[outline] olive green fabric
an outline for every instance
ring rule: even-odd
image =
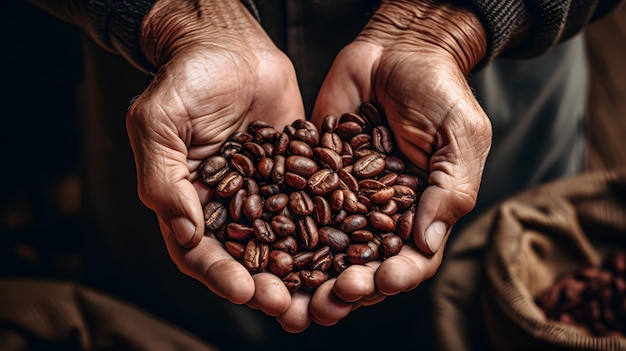
[[[527,191],[503,201],[483,214],[458,233],[458,237],[449,250],[433,287],[435,313],[435,331],[437,348],[443,350],[626,350],[626,339],[592,337],[567,324],[548,320],[533,299],[550,286],[561,276],[585,266],[598,267],[607,251],[617,246],[624,247],[626,240],[626,168],[608,171],[598,171],[556,181]]]

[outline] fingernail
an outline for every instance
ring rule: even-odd
[[[441,221],[435,221],[429,225],[425,232],[425,240],[427,245],[431,251],[431,252],[436,253],[440,248],[443,242],[447,229],[446,225]]]
[[[178,243],[186,248],[189,245],[195,234],[196,230],[195,226],[188,218],[184,217],[179,217],[170,221],[170,226]]]

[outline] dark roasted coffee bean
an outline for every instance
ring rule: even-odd
[[[398,207],[394,200],[393,201],[392,199],[387,202],[381,205],[379,209],[379,211],[386,214],[390,216],[395,214],[398,210]]]
[[[242,211],[244,215],[249,221],[253,221],[261,217],[263,213],[263,201],[260,195],[250,195],[246,197],[242,206]]]
[[[339,119],[336,115],[329,115],[325,116],[322,122],[321,128],[321,132],[324,133],[331,132],[337,127]]]
[[[344,251],[350,242],[350,236],[344,232],[331,226],[325,226],[319,229],[319,242],[323,245],[328,246],[335,252]]]
[[[336,253],[333,257],[333,269],[338,273],[340,273],[344,271],[350,264],[346,254],[342,252],[338,252],[340,253]]]
[[[372,147],[376,150],[389,156],[393,150],[393,144],[392,135],[390,131],[386,127],[382,125],[376,125],[372,130],[371,136],[372,142]]]
[[[216,186],[223,177],[230,172],[227,159],[219,155],[215,155],[210,157],[203,161],[200,167],[200,180],[206,185],[212,187]]]
[[[365,228],[368,223],[366,217],[362,215],[358,214],[353,214],[347,216],[339,225],[338,229],[347,233],[353,232],[353,231]]]
[[[220,155],[228,159],[234,154],[239,153],[243,150],[243,145],[239,143],[230,141],[228,141],[224,143],[220,149]]]
[[[286,252],[279,250],[273,250],[269,252],[268,263],[267,269],[274,274],[279,277],[284,277],[288,274],[292,272],[293,268],[293,259],[291,255]]]
[[[308,189],[315,195],[325,195],[329,194],[337,188],[339,184],[339,178],[336,173],[329,169],[321,169],[313,174],[308,181]]]
[[[315,252],[311,251],[302,251],[292,256],[293,260],[294,270],[300,270],[308,266],[311,258]]]
[[[304,129],[307,130],[312,130],[317,131],[317,128],[314,123],[308,120],[304,119],[298,119],[294,121],[290,124],[298,130]]]
[[[277,250],[281,250],[286,252],[293,256],[297,253],[298,245],[297,241],[291,234],[286,236],[280,236],[272,243],[270,245],[271,248]]]
[[[235,194],[238,190],[242,188],[243,184],[243,177],[238,172],[232,171],[223,177],[217,185],[215,189],[216,194],[222,198],[229,198]]]
[[[335,129],[335,133],[343,140],[349,140],[355,135],[362,133],[363,129],[360,124],[352,121],[347,121],[338,124],[337,128]]]
[[[402,213],[397,221],[395,233],[404,241],[406,241],[412,236],[414,220],[415,212],[415,206],[411,206],[409,209]]]
[[[222,243],[226,242],[228,240],[228,236],[226,230],[227,225],[225,224],[224,224],[214,231],[213,232],[214,235],[216,239]],[[210,232],[206,232],[205,231],[206,235],[210,235]]]
[[[308,144],[309,146],[314,147],[318,145],[320,138],[319,132],[317,130],[309,129],[299,129],[294,136],[294,139],[302,141]]]
[[[346,167],[342,168],[337,173],[339,177],[344,183],[348,188],[350,190],[355,193],[358,193],[359,189],[358,181],[351,172],[346,169]]]
[[[328,201],[325,197],[321,196],[314,196],[313,201],[315,206],[314,215],[316,222],[320,225],[326,225],[330,223],[332,214],[331,207]]]
[[[365,243],[358,243],[349,245],[346,250],[346,254],[348,261],[352,264],[364,264],[374,260],[376,256],[376,251],[369,245]]]
[[[302,156],[288,156],[285,162],[285,170],[289,172],[297,174],[305,178],[309,178],[319,169],[315,161],[309,158]]]
[[[398,157],[394,156],[389,156],[385,158],[385,169],[387,172],[394,173],[403,173],[405,170],[405,164],[403,160]]]
[[[239,242],[229,240],[224,243],[224,246],[227,252],[228,251],[234,258],[242,260],[244,256],[245,246],[245,245]]]
[[[299,273],[301,280],[303,286],[311,290],[317,289],[317,288],[328,279],[328,275],[321,271],[317,270],[301,270]]]
[[[396,182],[397,185],[402,185],[407,186],[412,189],[414,190],[418,189],[419,185],[419,182],[417,177],[411,175],[405,174],[398,174]]]
[[[257,144],[270,143],[275,143],[276,138],[281,134],[278,131],[272,127],[264,127],[266,128],[261,128],[257,130],[257,131],[254,135],[254,142],[259,143]]]
[[[203,209],[204,215],[205,226],[208,231],[213,231],[224,225],[228,217],[228,212],[226,208],[219,202],[215,201],[211,201],[205,205]]]
[[[304,190],[307,186],[307,179],[304,177],[300,175],[290,172],[286,172],[285,174],[284,181],[286,185],[292,188],[299,190]]]
[[[309,262],[309,266],[311,270],[319,270],[324,272],[328,270],[332,265],[332,260],[333,256],[331,250],[329,246],[323,246],[316,251],[315,251]]]
[[[284,155],[274,155],[273,160],[274,158],[274,166],[272,172],[272,180],[273,180],[275,184],[279,185],[279,186],[283,184],[284,180],[286,159]]]
[[[330,198],[330,203],[331,209],[335,212],[336,212],[343,208],[344,198],[344,194],[343,190],[339,189],[336,189],[331,193]]]
[[[292,273],[287,274],[282,280],[289,292],[292,294],[299,290],[301,286],[301,281],[300,274],[295,272],[290,272]]]
[[[286,125],[283,130],[283,132],[287,134],[289,136],[290,140],[294,138],[293,137],[295,134],[297,130],[294,126],[290,125]]]
[[[266,180],[271,179],[274,162],[272,158],[267,157],[263,157],[257,162],[256,169],[257,174],[261,179],[262,180]]]
[[[280,193],[270,197],[265,200],[264,205],[265,210],[271,212],[277,212],[283,209],[289,202],[289,198],[290,197],[285,194]]]
[[[339,135],[335,133],[331,132],[327,132],[322,134],[320,142],[320,146],[330,149],[336,152],[341,155],[343,151],[343,143]]]
[[[277,135],[274,145],[273,154],[276,155],[282,155],[286,154],[290,143],[290,137],[284,132]]]
[[[357,243],[366,243],[370,241],[374,238],[374,234],[369,230],[365,229],[359,229],[361,230],[356,230],[351,233],[350,232],[350,236],[351,240]]]
[[[399,236],[391,234],[386,236],[382,238],[380,248],[383,259],[385,259],[398,254],[403,246],[403,240]]]
[[[247,128],[247,133],[253,136],[256,135],[257,131],[262,128],[269,128],[273,126],[267,122],[260,120],[255,120],[250,123]]]
[[[252,160],[248,157],[243,154],[236,153],[232,155],[229,163],[230,168],[235,171],[239,172],[243,177],[251,177],[254,173],[256,169],[254,164]]]
[[[355,161],[364,157],[374,155],[378,155],[382,158],[388,157],[384,154],[372,149],[366,148],[360,148],[362,149],[354,150],[353,154]]]
[[[253,142],[247,142],[243,143],[243,148],[254,160],[258,160],[266,157],[266,152],[261,145],[258,144]]]
[[[371,136],[367,134],[361,133],[362,134],[358,134],[351,138],[349,142],[352,149],[353,150],[355,151],[363,149],[369,149],[371,146]]]
[[[230,222],[226,227],[226,231],[229,239],[240,241],[245,241],[253,237],[254,233],[253,228],[244,224],[235,222]]]
[[[338,225],[343,222],[348,215],[348,213],[343,209],[341,209],[335,213],[331,218],[331,224],[336,225]]]
[[[290,193],[289,198],[289,204],[291,209],[294,214],[301,216],[307,216],[313,214],[315,206],[313,201],[306,191],[298,191]]]
[[[369,123],[366,119],[357,113],[349,112],[342,114],[339,119],[339,124],[345,123],[348,122],[353,122],[359,125],[361,129],[365,129],[367,130]]]
[[[243,263],[246,269],[251,272],[259,272],[265,269],[267,266],[269,258],[269,245],[260,242],[255,238],[251,238],[246,244],[244,252]]]
[[[379,231],[384,232],[393,232],[395,229],[395,222],[390,216],[385,214],[381,212],[370,212],[367,216],[368,222],[370,226]]]
[[[389,187],[394,185],[395,184],[398,177],[398,174],[396,173],[389,173],[379,178],[378,181],[382,183],[386,186]]]
[[[260,195],[264,197],[264,198],[268,198],[274,195],[278,195],[281,191],[280,187],[276,184],[266,184],[261,186],[259,191]]]
[[[374,125],[378,125],[382,123],[381,113],[376,105],[369,102],[365,102],[360,105],[358,110],[360,115],[364,117],[364,119],[368,121]]]
[[[282,215],[275,215],[270,223],[275,233],[280,236],[288,236],[296,231],[296,226],[294,222],[289,217]]]
[[[385,159],[382,155],[377,153],[378,154],[373,154],[360,158],[355,161],[353,171],[356,176],[360,178],[370,178],[374,177],[380,173],[385,169]]]
[[[261,145],[264,150],[265,150],[266,156],[272,158],[274,155],[274,144],[270,143],[264,143]]]
[[[304,142],[299,140],[291,140],[289,144],[288,150],[288,154],[302,156],[308,158],[313,158],[313,150],[311,146]]]
[[[408,208],[416,202],[417,196],[416,192],[412,189],[407,186],[401,185],[395,184],[397,185],[392,186],[395,192],[393,198],[393,199],[397,204],[399,209],[403,210]]]
[[[319,241],[319,235],[317,225],[313,217],[309,216],[303,216],[298,219],[296,223],[297,231],[300,243],[303,248],[308,250],[312,249],[316,247]]]
[[[242,209],[246,196],[246,190],[242,188],[236,192],[230,200],[229,205],[228,212],[232,221],[237,222],[241,221],[242,215]]]
[[[250,178],[244,178],[243,184],[242,188],[246,190],[246,194],[248,195],[259,194],[260,190],[258,184],[254,179]]]
[[[324,167],[328,168],[334,171],[337,171],[344,166],[343,165],[342,160],[340,155],[334,151],[330,149],[322,147],[313,148],[313,152],[316,160],[321,163]]]
[[[377,190],[381,189],[386,188],[385,184],[377,180],[373,179],[363,179],[359,181],[358,180],[359,189],[363,190],[364,189],[373,190]]]
[[[345,211],[349,213],[353,213],[357,212],[358,208],[358,201],[357,197],[355,193],[349,190],[342,190],[342,191],[344,195],[344,199],[342,207]]]
[[[242,144],[249,142],[253,140],[253,135],[250,134],[245,132],[235,132],[226,140],[229,141],[236,142]]]
[[[385,204],[390,201],[391,201],[393,197],[395,194],[395,189],[392,187],[386,187],[376,191],[372,194],[371,194],[369,198],[373,203],[380,204]]]

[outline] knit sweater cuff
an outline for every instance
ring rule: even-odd
[[[144,72],[153,72],[157,70],[146,59],[140,48],[138,35],[141,23],[143,19],[156,0],[86,0],[87,13],[89,14],[89,28],[87,28],[92,38],[100,45],[105,48],[122,56],[134,66],[138,69]]]

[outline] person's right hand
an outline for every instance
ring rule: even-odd
[[[220,147],[233,132],[245,130],[252,120],[265,120],[279,130],[297,119],[305,118],[302,100],[292,63],[271,41],[264,31],[239,0],[204,0],[191,2],[179,0],[158,0],[142,23],[142,49],[147,59],[159,70],[147,89],[134,101],[127,114],[127,128],[136,164],[139,197],[146,206],[156,213],[170,257],[181,271],[203,283],[216,294],[236,304],[248,304],[270,315],[280,315],[291,305],[291,296],[279,277],[266,273],[252,275],[224,249],[221,243],[210,233],[206,233],[202,206],[209,201],[212,190],[200,182],[198,169],[203,160],[219,152]]]

